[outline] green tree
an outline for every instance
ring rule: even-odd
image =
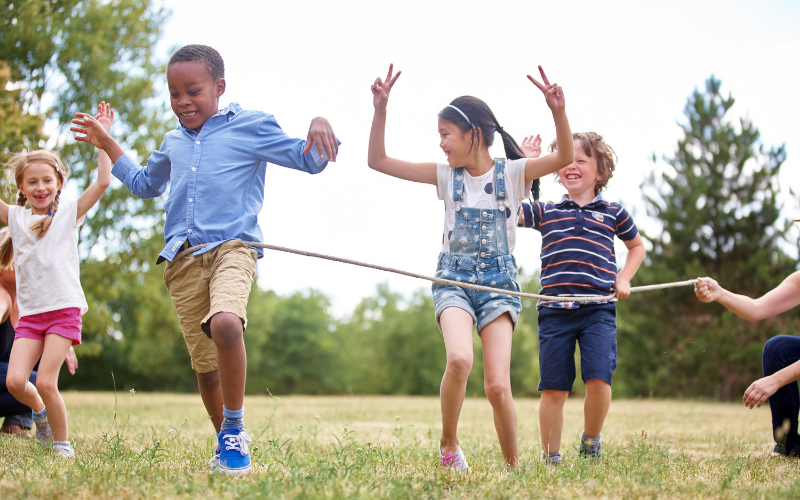
[[[174,118],[166,118],[166,99],[156,98],[157,84],[164,72],[154,53],[167,13],[149,0],[80,1],[76,0],[0,0],[1,17],[0,46],[0,162],[19,150],[49,147],[57,151],[73,172],[66,188],[81,191],[90,184],[99,154],[89,145],[72,141],[68,129],[75,112],[96,112],[96,104],[105,99],[116,110],[116,118],[112,130],[125,149],[145,157],[158,146],[161,137]],[[116,184],[109,189],[81,227],[82,283],[87,292],[90,309],[84,319],[84,337],[89,340],[78,352],[84,358],[81,373],[91,373],[94,361],[105,369],[127,357],[119,358],[121,343],[108,333],[121,332],[126,339],[133,322],[143,321],[158,328],[171,324],[172,318],[162,309],[154,308],[148,313],[135,302],[162,295],[164,290],[139,297],[129,284],[152,284],[150,279],[161,272],[150,267],[158,251],[155,242],[162,240],[163,214],[160,203],[135,199],[125,187]],[[114,313],[136,310],[132,316]],[[162,367],[176,363],[156,363],[153,367]],[[49,136],[44,134],[45,127],[55,130]],[[164,315],[159,318],[152,315],[160,309]],[[105,347],[110,358],[103,358]]]
[[[759,131],[747,118],[735,122],[726,116],[735,100],[720,93],[721,83],[712,76],[707,81],[704,93],[695,89],[684,110],[687,122],[681,126],[683,133],[672,156],[665,158],[664,172],[654,171],[643,185],[649,215],[661,221],[660,234],[645,237],[653,247],[635,280],[641,283],[660,283],[710,275],[729,289],[752,296],[759,296],[772,288],[796,268],[795,262],[784,251],[789,221],[782,220],[777,176],[786,157],[784,146],[766,150],[759,142]],[[720,306],[701,304],[687,288],[659,292],[657,300],[648,295],[635,295],[620,304],[620,377],[626,392],[636,394],[717,396],[724,400],[744,389],[749,382],[760,375],[760,349],[767,339],[777,334],[797,332],[798,314],[788,314],[757,324],[741,320]]]

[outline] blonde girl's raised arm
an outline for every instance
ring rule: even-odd
[[[543,80],[544,84],[539,83],[536,79],[528,74],[528,79],[543,93],[547,104],[552,112],[556,129],[557,150],[552,154],[537,158],[528,159],[526,163],[526,182],[540,178],[567,166],[574,161],[574,146],[571,131],[565,109],[565,101],[563,89],[556,84],[551,84],[540,65],[539,70]]]
[[[97,173],[97,179],[79,196],[77,204],[77,220],[80,220],[97,202],[109,186],[111,181],[111,174],[112,162],[105,150],[100,149],[99,153]],[[108,104],[102,102],[98,107],[98,114],[95,118],[89,115],[82,115],[83,122],[88,125],[91,120],[95,125],[99,124],[106,133],[109,131],[114,117],[114,112]]]
[[[373,102],[375,109],[369,141],[368,158],[368,166],[374,170],[405,180],[436,185],[437,181],[436,172],[436,163],[416,163],[399,160],[387,156],[385,146],[385,129],[388,99],[392,87],[402,72],[399,72],[393,76],[393,65],[390,65],[389,71],[385,81],[377,78],[372,86]]]

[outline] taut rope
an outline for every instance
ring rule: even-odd
[[[577,296],[568,298],[549,295],[532,294],[484,286],[432,277],[396,269],[328,255],[294,249],[258,242],[242,242],[248,246],[272,250],[328,260],[388,272],[448,285],[515,296],[540,300],[564,302],[578,302],[608,300],[615,298],[615,295],[601,296]],[[695,285],[698,280],[689,280],[687,281],[635,287],[631,287],[631,293],[638,292]],[[175,260],[185,257],[210,244],[206,243],[185,249],[175,256]]]

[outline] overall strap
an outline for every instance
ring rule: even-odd
[[[458,202],[463,200],[463,191],[464,171],[464,167],[459,167],[453,170],[453,201]]]
[[[506,160],[502,158],[495,158],[495,187],[496,201],[505,200],[505,168]]]

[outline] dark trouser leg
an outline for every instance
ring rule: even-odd
[[[780,388],[769,400],[772,417],[773,434],[777,443],[784,443],[787,453],[800,453],[800,437],[798,437],[798,414],[800,410],[800,393],[797,382],[792,382]],[[782,335],[771,338],[764,346],[762,362],[764,376],[769,376],[800,360],[800,337]],[[784,434],[783,424],[785,420],[789,421],[788,433]]]
[[[6,384],[6,377],[9,364],[0,362],[0,417],[23,415],[30,419],[31,409],[18,401],[8,392]],[[35,386],[37,373],[33,371],[29,379]],[[28,423],[26,421],[22,423]]]

